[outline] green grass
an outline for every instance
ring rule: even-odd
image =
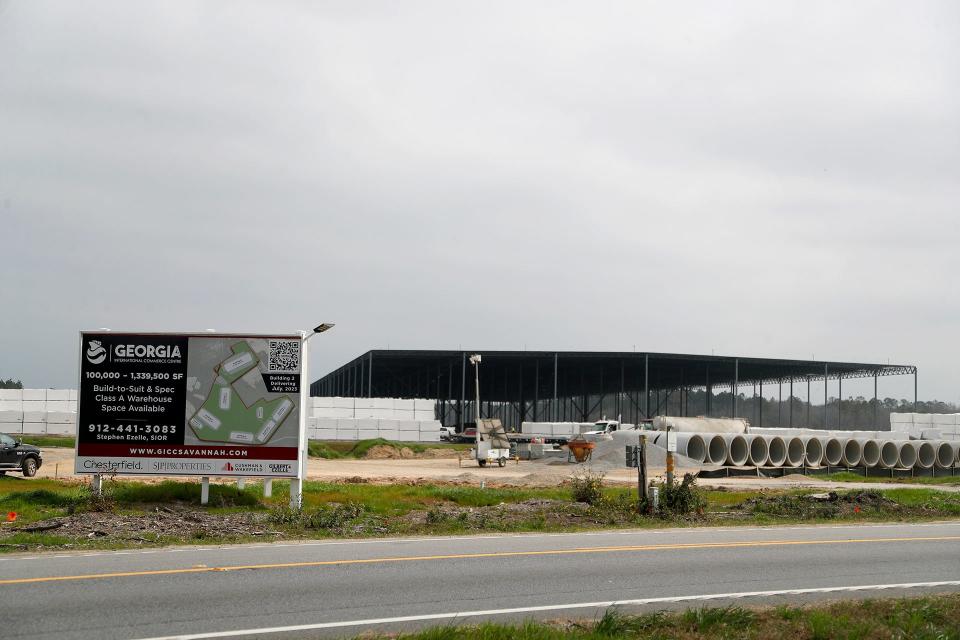
[[[638,516],[635,512],[635,491],[625,487],[602,487],[602,497],[591,505],[573,502],[571,487],[565,485],[547,488],[503,487],[480,488],[476,486],[441,484],[379,484],[308,481],[304,487],[304,513],[288,511],[289,483],[275,480],[273,498],[263,498],[260,483],[250,483],[242,491],[233,484],[211,484],[209,507],[200,507],[200,483],[178,480],[150,483],[123,480],[106,480],[104,498],[94,499],[86,484],[76,481],[0,477],[0,522],[8,511],[18,513],[16,525],[0,525],[0,545],[11,539],[3,530],[84,511],[108,512],[135,516],[149,514],[166,505],[218,514],[248,514],[267,529],[278,529],[284,538],[349,537],[531,531],[567,531],[616,527],[649,528],[675,526],[706,526],[728,524],[789,524],[793,523],[909,521],[960,517],[960,495],[921,487],[879,491],[852,491],[831,501],[810,500],[810,490],[778,491],[701,491],[706,503],[703,515]],[[83,548],[108,546],[113,538],[97,540],[73,540],[74,546]],[[60,536],[29,538],[38,546],[59,545]],[[239,542],[239,537],[204,537],[206,542]],[[157,543],[193,543],[199,540],[166,538]],[[509,506],[526,502],[521,508]]]
[[[812,640],[851,640],[881,638],[924,640],[960,640],[960,594],[886,600],[845,601],[791,608],[781,607],[750,610],[739,607],[701,608],[674,613],[658,612],[639,615],[627,615],[610,608],[598,619],[577,621],[535,622],[531,621],[515,624],[487,623],[474,626],[442,625],[417,632],[390,636],[399,640],[613,640],[643,638],[666,638],[682,640],[725,640],[729,638],[800,638]],[[360,636],[368,640],[387,637],[367,634]]]
[[[929,485],[960,485],[960,476],[916,477],[886,477],[870,476],[866,477],[862,475],[845,471],[835,473],[811,476],[812,478],[838,482],[894,483]]]
[[[68,436],[56,436],[34,435],[25,434],[13,436],[26,444],[42,447],[54,447],[75,448],[75,438]]]
[[[322,440],[309,440],[308,445],[309,456],[330,459],[363,459],[372,447],[380,445],[391,447],[398,450],[404,448],[419,454],[431,449],[443,449],[459,451],[464,451],[470,448],[471,444],[453,443],[432,443],[397,441],[391,441],[379,438],[356,441]]]

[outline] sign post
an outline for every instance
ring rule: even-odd
[[[646,453],[646,436],[642,434],[639,437],[639,446],[626,445],[625,460],[627,467],[635,467],[638,471],[638,512],[642,513],[642,508],[647,498],[647,476]]]
[[[300,504],[306,452],[305,416],[307,401],[305,334],[125,333],[95,331],[80,333],[80,370],[75,472],[94,475],[93,488],[97,491],[102,474],[252,478],[291,478],[291,503]]]
[[[670,426],[667,426],[666,433],[666,481],[668,485],[672,485],[674,480],[674,453],[676,450],[676,437],[671,438]]]

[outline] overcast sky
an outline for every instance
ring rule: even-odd
[[[904,363],[920,366],[920,397],[960,401],[957,334],[960,311],[960,3],[948,2],[455,2],[56,2],[0,0],[0,246],[2,250],[0,376],[20,378],[30,387],[75,387],[79,329],[289,331],[332,320],[338,327],[313,341],[313,379],[369,348],[643,350]],[[881,395],[912,396],[912,381],[881,381]]]

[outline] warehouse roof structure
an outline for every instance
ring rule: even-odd
[[[315,381],[309,391],[315,396],[437,398],[439,418],[446,423],[472,421],[476,376],[469,357],[476,353],[483,357],[479,367],[481,403],[490,403],[483,416],[500,414],[508,424],[517,425],[524,420],[563,421],[591,421],[605,415],[621,415],[626,422],[662,414],[672,399],[674,412],[683,411],[683,397],[692,390],[707,390],[706,415],[712,415],[718,410],[728,416],[737,417],[737,394],[730,394],[730,406],[710,407],[714,388],[738,389],[751,386],[762,394],[763,385],[806,384],[845,379],[905,375],[913,375],[916,389],[916,366],[904,365],[643,352],[371,350]]]

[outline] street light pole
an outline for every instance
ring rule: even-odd
[[[290,500],[289,505],[291,509],[298,510],[302,509],[302,499],[303,487],[306,477],[308,454],[306,423],[306,413],[309,394],[308,342],[316,335],[327,331],[335,326],[333,323],[322,323],[313,329],[309,335],[304,331],[299,332],[302,338],[301,347],[302,356],[301,365],[300,396],[299,427],[299,437],[300,449],[298,453],[299,461],[297,476],[291,479],[290,486]],[[272,479],[264,479],[264,492],[272,494]]]
[[[479,368],[482,358],[481,354],[475,354],[470,356],[470,361],[475,369],[475,389],[476,407],[475,430],[475,442],[476,446],[479,446],[480,438],[480,396],[479,373]]]

